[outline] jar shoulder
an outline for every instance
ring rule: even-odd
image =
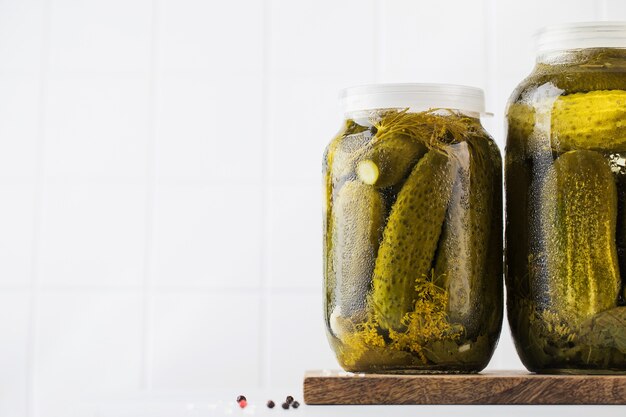
[[[556,96],[610,90],[626,90],[626,59],[623,64],[595,64],[557,65],[537,64],[531,73],[519,83],[510,96],[507,105],[507,114],[512,104],[521,103],[536,107],[542,104],[545,99]]]

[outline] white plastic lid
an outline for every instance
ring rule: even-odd
[[[413,111],[425,111],[431,109],[453,109],[468,113],[479,115],[485,113],[485,99],[483,90],[478,88],[459,85],[415,83],[406,83],[402,84],[376,84],[346,88],[340,92],[340,98],[345,114],[359,111],[390,108],[409,108]]]
[[[537,55],[541,56],[551,52],[589,48],[605,47],[622,48],[626,48],[626,22],[619,22],[585,22],[564,24],[545,27],[536,32],[534,36]]]

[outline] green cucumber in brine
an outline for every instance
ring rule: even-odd
[[[355,140],[355,136],[367,130],[367,128],[358,124],[353,120],[349,119],[344,122],[342,128],[326,148],[324,153],[323,164],[323,228],[324,232],[323,247],[323,264],[326,312],[326,318],[330,317],[331,312],[327,310],[335,302],[334,298],[335,278],[335,274],[333,270],[333,264],[330,260],[333,249],[332,240],[332,236],[333,222],[331,216],[333,201],[333,194],[337,188],[341,186],[341,182],[337,177],[336,171],[343,165],[347,154],[351,154],[358,146],[362,146],[362,142],[367,138],[362,134],[363,139]]]
[[[455,161],[443,152],[431,150],[417,163],[404,183],[390,212],[376,260],[373,275],[373,287],[371,303],[381,327],[386,329],[403,330],[403,317],[413,310],[417,295],[415,288],[418,282],[428,280],[431,274],[432,265],[450,197],[455,171]]]
[[[552,136],[551,140],[554,148],[559,151],[576,150],[595,150],[603,152],[612,151],[626,151],[626,91],[618,90],[607,90],[584,93],[579,93],[561,96],[556,99],[552,108]]]
[[[493,175],[487,145],[477,141],[463,142],[451,148],[458,162],[456,175],[440,241],[434,272],[434,276],[438,284],[448,291],[448,312],[450,321],[464,326],[468,335],[472,338],[483,324],[480,320],[483,297],[484,280],[492,278],[485,276],[488,256],[491,224],[493,195]]]
[[[534,288],[542,302],[542,307],[558,314],[573,326],[594,315],[616,306],[620,289],[620,279],[616,246],[617,191],[613,176],[607,161],[598,152],[581,150],[568,152],[558,157],[548,172],[541,192],[540,205],[541,220],[540,231],[540,243],[543,248],[544,269],[535,279]]]
[[[383,188],[395,185],[402,181],[407,175],[415,164],[428,150],[424,144],[406,135],[395,134],[378,141],[374,141],[363,153],[360,157],[356,167],[356,173],[358,178],[365,183],[379,188]]]
[[[346,182],[338,192],[332,212],[332,269],[336,285],[335,303],[340,309],[341,316],[347,317],[365,309],[364,303],[371,288],[372,273],[385,218],[385,207],[383,199],[379,192],[372,187],[364,184],[359,181],[354,180]]]

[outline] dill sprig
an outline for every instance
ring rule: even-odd
[[[455,341],[459,339],[463,331],[462,326],[454,326],[449,322],[447,310],[448,306],[448,292],[436,284],[433,279],[419,280],[415,286],[416,298],[413,311],[406,313],[402,320],[402,324],[407,328],[404,332],[397,332],[391,329],[389,336],[392,341],[390,347],[396,350],[408,350],[418,355],[423,362],[427,364],[427,360],[423,352],[428,344],[446,339]]]
[[[436,284],[432,271],[430,277],[420,277],[415,281],[416,299],[413,310],[406,313],[402,320],[404,331],[389,330],[387,334],[382,330],[376,313],[370,313],[365,321],[354,325],[352,331],[348,331],[341,339],[343,345],[342,354],[344,363],[349,366],[354,366],[366,353],[374,351],[391,357],[395,353],[410,353],[416,356],[424,365],[429,362],[424,352],[428,351],[429,345],[436,342],[447,341],[457,342],[464,332],[463,326],[450,323],[447,312],[448,304],[448,291]],[[384,340],[386,335],[389,341]]]
[[[422,112],[410,112],[407,108],[402,110],[389,110],[380,115],[373,123],[375,134],[372,144],[395,135],[399,135],[421,141],[428,147],[432,149],[443,150],[446,145],[464,141],[478,129],[477,120],[473,118],[442,109],[433,109]]]

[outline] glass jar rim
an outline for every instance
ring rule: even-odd
[[[408,108],[414,111],[426,111],[432,109],[445,109],[458,110],[479,116],[485,114],[485,98],[483,90],[479,88],[461,85],[426,83],[396,83],[394,84],[374,84],[350,87],[341,90],[339,97],[345,114],[361,111],[391,108]]]
[[[534,34],[535,51],[537,56],[541,57],[551,53],[590,48],[626,48],[626,21],[604,21],[600,22],[578,22],[547,26],[540,29]]]

